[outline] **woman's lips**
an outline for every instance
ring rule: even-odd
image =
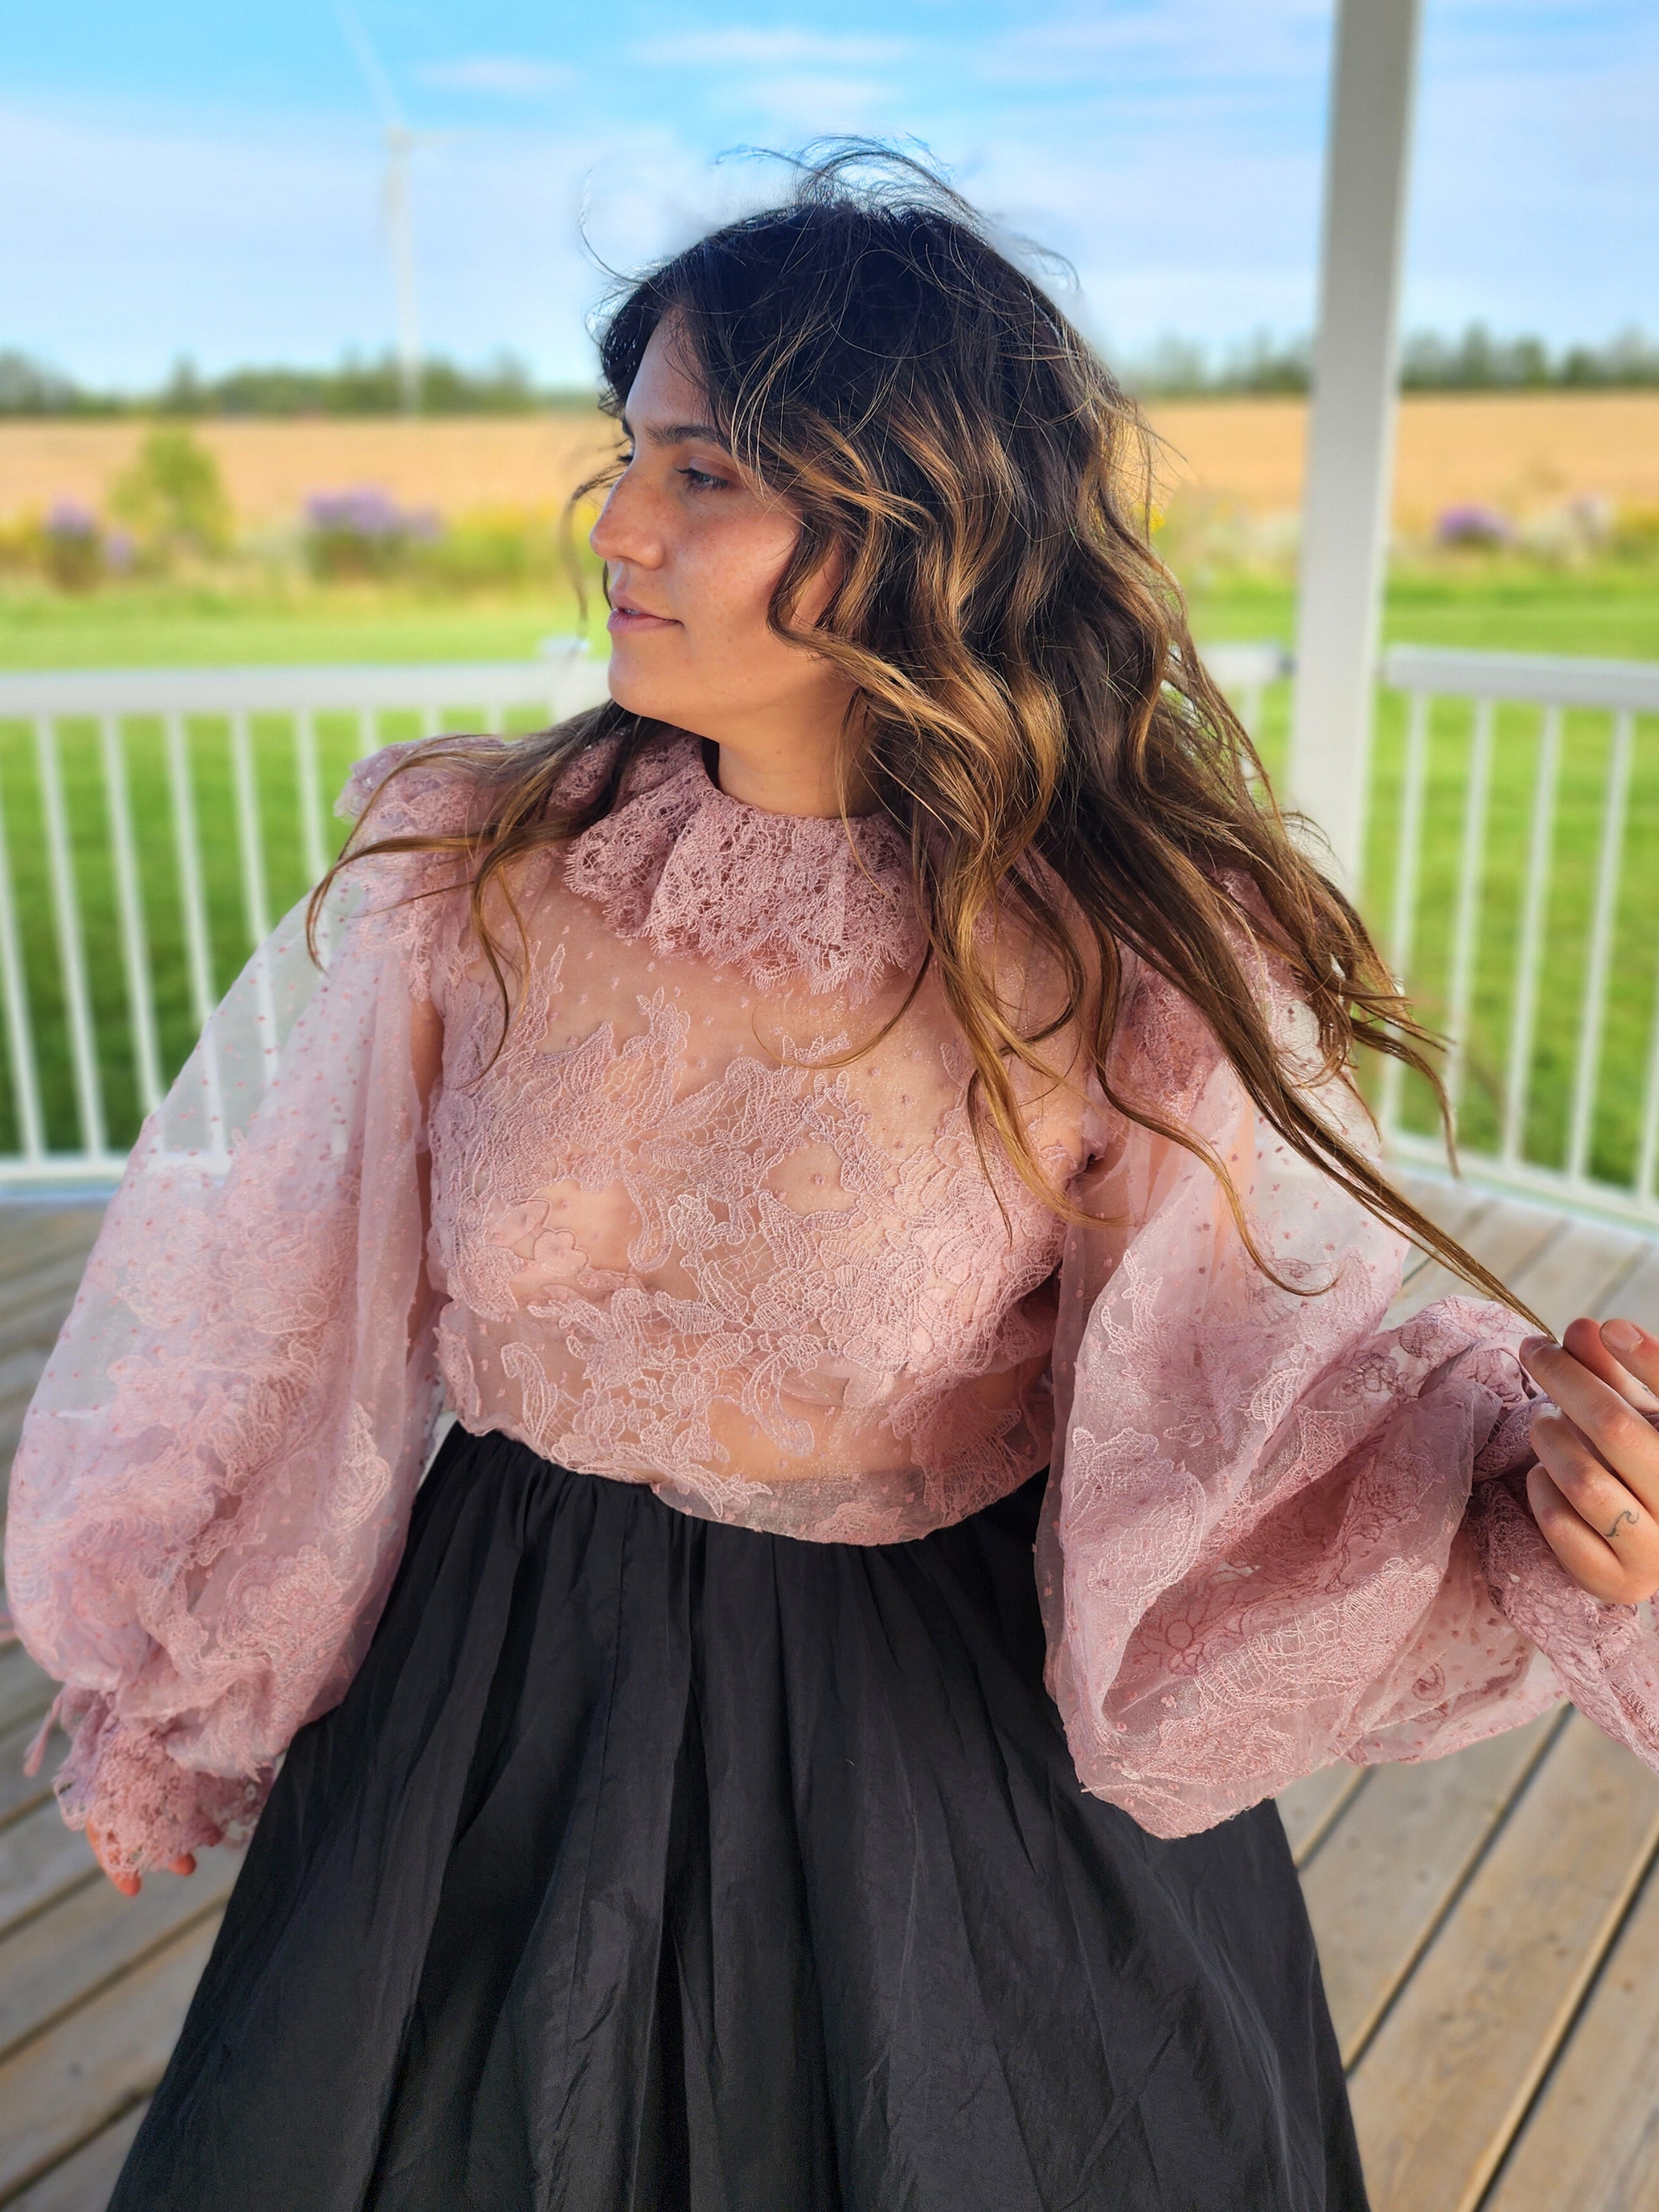
[[[608,618],[607,628],[612,635],[635,635],[679,626],[672,619],[623,605],[613,608]]]

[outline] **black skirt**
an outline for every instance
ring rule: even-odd
[[[507,1438],[452,1431],[417,1498],[409,1547],[371,1650],[342,1705],[296,1738],[258,1828],[177,2048],[118,2183],[109,2212],[1358,2212],[1364,2185],[1310,1928],[1279,1816],[1270,1803],[1188,1840],[1159,1841],[1079,1788],[1042,1672],[1031,1551],[1042,1479],[958,1526],[890,1547],[814,1544],[688,1519],[642,1487],[568,1473]]]

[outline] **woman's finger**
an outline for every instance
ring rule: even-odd
[[[1543,1407],[1533,1419],[1533,1440],[1540,1462],[1529,1478],[1528,1492],[1541,1530],[1569,1573],[1600,1601],[1637,1603],[1659,1588],[1659,1522],[1604,1466],[1558,1409]],[[1548,1512],[1540,1511],[1540,1497]],[[1540,1489],[1532,1477],[1548,1486]]]
[[[1571,1579],[1601,1603],[1637,1603],[1651,1591],[1659,1578],[1659,1571],[1637,1575],[1620,1556],[1618,1549],[1592,1528],[1571,1505],[1547,1467],[1540,1463],[1529,1469],[1526,1479],[1528,1504],[1547,1543]]]
[[[1623,1386],[1632,1402],[1645,1412],[1659,1411],[1659,1339],[1632,1321],[1618,1316],[1600,1324],[1594,1331],[1604,1356],[1610,1355],[1631,1382]]]
[[[107,1856],[107,1842],[102,1832],[88,1821],[86,1833],[100,1868],[120,1893],[128,1898],[137,1897],[142,1887],[142,1878],[131,1870],[112,1866]]]
[[[1526,1479],[1528,1501],[1540,1533],[1564,1570],[1574,1582],[1603,1602],[1612,1602],[1612,1587],[1620,1571],[1610,1546],[1598,1537],[1573,1509],[1541,1462],[1528,1470]]]
[[[1659,1435],[1627,1400],[1565,1348],[1542,1338],[1528,1340],[1519,1353],[1526,1370],[1565,1416],[1591,1451],[1633,1494],[1650,1516],[1659,1516]]]
[[[1583,1316],[1570,1323],[1561,1339],[1564,1348],[1638,1410],[1648,1414],[1659,1411],[1659,1395],[1643,1382],[1632,1367],[1627,1367],[1617,1355],[1613,1344],[1622,1342],[1637,1364],[1651,1369],[1659,1357],[1659,1340],[1650,1339],[1632,1323],[1614,1321],[1601,1324]],[[1607,1332],[1613,1332],[1614,1343],[1609,1343]],[[1626,1342],[1626,1331],[1635,1343]]]

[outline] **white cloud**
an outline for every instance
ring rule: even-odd
[[[730,26],[699,32],[635,41],[629,49],[634,58],[653,65],[684,65],[714,69],[734,67],[760,69],[823,66],[842,69],[867,68],[901,62],[915,51],[912,41],[863,35],[827,34],[798,28],[765,28]]]
[[[1016,31],[986,35],[979,10],[891,0],[885,34],[731,26],[663,38],[641,50],[680,73],[630,65],[619,24],[608,79],[585,50],[580,96],[528,29],[430,62],[426,83],[500,102],[496,125],[422,150],[413,167],[422,317],[430,344],[470,359],[510,344],[561,379],[590,373],[581,316],[605,285],[592,258],[628,271],[786,189],[775,163],[711,161],[714,149],[864,129],[934,148],[972,199],[1077,264],[1083,298],[1070,303],[1116,349],[1138,349],[1164,328],[1223,343],[1265,324],[1288,332],[1311,319],[1330,0],[1048,0]],[[88,380],[153,378],[184,348],[210,368],[247,358],[321,359],[388,343],[393,318],[380,207],[381,145],[372,117],[110,97],[0,99],[0,341],[30,346]],[[1601,0],[1439,0],[1429,9],[1407,280],[1407,321],[1451,328],[1478,314],[1501,329],[1598,337],[1634,317],[1654,322],[1650,210],[1659,173],[1651,118],[1659,95],[1659,14],[1648,0],[1606,0],[1628,17],[1607,30]],[[579,237],[584,191],[591,259]]]
[[[424,64],[416,73],[422,82],[436,88],[510,98],[532,98],[568,88],[576,82],[577,72],[567,65],[521,57],[481,55],[446,62]]]
[[[874,131],[902,101],[896,88],[884,80],[846,75],[831,76],[801,71],[769,76],[748,88],[748,96],[760,114],[759,130],[769,134],[821,136]]]

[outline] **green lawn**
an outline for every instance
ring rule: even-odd
[[[1385,605],[1383,633],[1386,642],[1486,650],[1659,660],[1659,570],[1607,566],[1594,570],[1474,570],[1464,575],[1406,572],[1392,577]],[[1294,593],[1287,584],[1246,580],[1192,593],[1190,602],[1194,633],[1200,641],[1278,638],[1289,642],[1294,633]]]
[[[0,670],[136,666],[533,659],[543,636],[574,632],[580,618],[572,593],[556,591],[510,597],[441,599],[368,587],[251,589],[157,584],[125,586],[75,598],[35,587],[0,592]],[[603,605],[590,603],[590,626],[602,637]]]
[[[573,632],[580,621],[573,596],[560,590],[514,597],[438,599],[387,589],[240,587],[153,584],[70,597],[38,586],[0,588],[0,669],[530,658],[543,635]],[[1659,659],[1659,571],[1607,568],[1592,571],[1396,574],[1389,591],[1384,631],[1389,641]],[[1194,629],[1200,640],[1291,639],[1295,597],[1288,583],[1242,579],[1192,592]],[[589,607],[595,633],[602,607]]]
[[[541,638],[576,628],[574,602],[557,595],[441,602],[367,590],[267,594],[150,586],[67,599],[42,592],[0,594],[0,666],[25,667],[532,658]],[[1389,595],[1386,635],[1413,643],[1659,659],[1659,574],[1398,576]],[[1547,1165],[1561,1163],[1609,742],[1607,718],[1568,718],[1527,1131],[1528,1156]],[[1659,720],[1638,725],[1592,1164],[1610,1178],[1628,1176],[1636,1154],[1659,966],[1659,872],[1646,861],[1659,827]],[[1537,715],[1508,709],[1498,720],[1463,1127],[1471,1146],[1490,1146],[1497,1128],[1537,746]],[[110,1138],[129,1142],[138,1121],[98,733],[88,725],[62,725],[58,737]],[[51,1142],[72,1146],[77,1133],[33,735],[21,726],[0,724],[0,786]],[[164,1066],[176,1068],[194,1035],[162,738],[158,724],[134,720],[124,730]],[[1430,1021],[1443,1021],[1470,718],[1453,702],[1436,715],[1412,988]],[[187,744],[200,823],[216,990],[226,987],[249,950],[227,727],[206,720],[191,726]],[[252,732],[271,911],[280,912],[306,890],[294,731],[274,719]],[[1388,915],[1403,749],[1403,704],[1385,696],[1379,710],[1366,905],[1376,919]],[[1242,580],[1194,596],[1194,628],[1200,640],[1291,637],[1293,600],[1286,586]],[[325,718],[319,728],[321,782],[331,798],[356,749],[352,724]],[[1282,759],[1287,700],[1281,686],[1269,699],[1261,747],[1272,768]],[[0,1048],[0,1152],[17,1145],[9,1073]],[[1431,1127],[1427,1098],[1410,1096],[1409,1120]],[[387,717],[382,736],[413,734],[414,724]]]
[[[1659,660],[1659,576],[1638,570],[1519,574],[1498,571],[1463,578],[1407,574],[1393,580],[1385,612],[1385,640],[1420,645]],[[1565,717],[1528,1099],[1523,1156],[1544,1166],[1565,1164],[1573,1075],[1612,738],[1611,717],[1582,713]],[[1589,1159],[1591,1171],[1617,1183],[1631,1176],[1639,1156],[1650,1042],[1659,997],[1659,872],[1651,865],[1659,829],[1659,717],[1638,719],[1615,917],[1613,956]],[[1498,1142],[1541,724],[1536,710],[1504,708],[1496,720],[1460,1129],[1470,1151],[1491,1151]],[[1408,983],[1421,1015],[1436,1027],[1445,1024],[1473,714],[1457,702],[1439,702],[1431,726],[1424,839]],[[1406,736],[1405,702],[1383,694],[1377,714],[1364,905],[1381,935],[1391,916]],[[1289,638],[1293,633],[1293,596],[1284,586],[1245,583],[1194,599],[1194,625],[1200,639]],[[1287,732],[1288,685],[1269,695],[1260,744],[1271,771],[1282,767]],[[1411,1079],[1403,1097],[1407,1126],[1432,1133],[1438,1118],[1426,1086]]]

